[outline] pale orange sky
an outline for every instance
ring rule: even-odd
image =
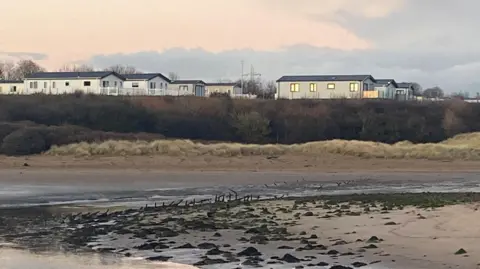
[[[251,48],[257,50],[276,50],[288,45],[303,44],[349,50],[370,48],[375,45],[329,21],[336,11],[350,12],[354,10],[356,15],[367,17],[378,17],[385,16],[402,4],[402,0],[134,0],[1,0],[0,36],[9,38],[0,39],[0,52],[32,52],[48,54],[48,59],[42,62],[47,68],[57,68],[61,65],[69,62],[85,60],[96,54],[131,53],[141,51],[161,51],[172,47],[195,48],[200,47],[213,52],[234,49]]]

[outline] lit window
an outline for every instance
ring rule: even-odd
[[[327,89],[335,89],[335,84],[333,83],[328,83],[327,85]]]
[[[291,84],[290,85],[290,91],[293,92],[299,92],[299,84],[297,83],[293,83]]]
[[[310,83],[310,92],[316,92],[317,90],[317,84],[315,83]]]
[[[358,92],[359,88],[359,84],[357,83],[350,83],[349,86],[350,92]]]

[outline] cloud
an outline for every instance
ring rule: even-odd
[[[190,79],[203,79],[209,81],[216,81],[222,79],[239,79],[241,72],[241,60],[245,61],[244,73],[249,73],[250,64],[254,66],[256,72],[261,73],[263,78],[267,80],[275,80],[283,75],[292,74],[370,74],[378,78],[393,78],[399,81],[416,81],[427,87],[438,85],[449,91],[458,91],[460,86],[463,90],[476,90],[474,85],[480,81],[476,74],[480,69],[480,55],[473,56],[468,53],[458,52],[447,55],[433,51],[428,53],[421,50],[384,50],[374,49],[347,51],[336,49],[315,47],[308,45],[297,45],[287,47],[277,51],[241,50],[231,50],[218,53],[211,52],[201,49],[187,49],[177,48],[166,50],[162,52],[149,51],[127,54],[98,55],[91,58],[88,62],[99,68],[102,68],[119,63],[132,65],[146,72],[177,72],[181,78]]]
[[[47,55],[43,53],[27,52],[10,52],[0,51],[0,58],[15,59],[15,60],[22,59],[29,59],[38,61],[47,59],[48,57]]]

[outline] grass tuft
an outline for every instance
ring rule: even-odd
[[[107,141],[99,143],[79,143],[61,146],[54,146],[44,154],[51,155],[97,156],[129,156],[152,155],[177,156],[212,156],[227,157],[250,156],[276,156],[288,154],[318,155],[329,153],[366,158],[407,159],[452,160],[480,160],[480,132],[459,135],[439,143],[415,144],[406,141],[397,143],[392,145],[375,142],[336,140],[312,142],[301,144],[286,145],[276,144],[260,145],[256,144],[220,143],[207,144],[188,140],[158,140],[149,142],[145,141]]]

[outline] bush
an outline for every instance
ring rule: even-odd
[[[46,143],[46,129],[42,127],[27,127],[15,131],[6,136],[3,140],[1,148],[1,152],[8,155],[24,155],[37,154],[45,151],[49,148]]]

